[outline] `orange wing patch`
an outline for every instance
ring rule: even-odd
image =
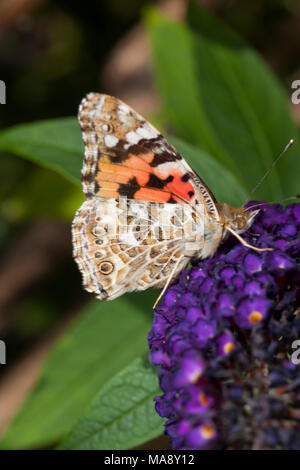
[[[139,200],[143,200],[151,202],[170,202],[191,201],[195,193],[193,186],[187,179],[189,178],[178,171],[174,171],[164,178],[160,174],[159,167],[152,167],[151,163],[154,159],[154,152],[136,155],[129,153],[127,158],[120,163],[114,163],[113,158],[100,159],[98,165],[98,171],[96,177],[96,181],[99,187],[97,193],[99,196],[114,197],[116,192],[120,195],[124,195]],[[108,188],[112,190],[114,195],[110,195]],[[108,182],[116,184],[108,186]],[[125,186],[128,185],[127,192]]]
[[[166,184],[166,189],[173,194],[176,201],[180,202],[180,200],[191,201],[195,195],[195,191],[193,185],[185,178],[188,178],[188,174],[183,174],[179,172],[174,172],[169,175],[173,177],[172,181]]]
[[[151,202],[163,203],[167,202],[171,202],[170,200],[171,196],[169,192],[142,187],[142,188],[136,191],[134,195],[134,199],[139,200]]]

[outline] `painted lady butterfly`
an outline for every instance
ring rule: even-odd
[[[85,146],[85,153],[82,174],[83,189],[87,199],[76,213],[72,227],[73,235],[74,257],[83,276],[84,287],[90,292],[96,293],[101,300],[113,299],[128,291],[143,290],[149,287],[166,287],[187,265],[191,259],[203,259],[214,254],[222,240],[232,233],[244,244],[250,246],[238,235],[250,226],[258,211],[248,211],[242,208],[233,208],[226,204],[218,204],[214,196],[201,179],[170,143],[148,122],[132,109],[117,98],[102,94],[90,93],[82,101],[79,108],[79,118]]]

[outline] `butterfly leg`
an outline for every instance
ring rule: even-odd
[[[167,280],[166,284],[161,292],[154,305],[153,304],[153,309],[155,309],[160,300],[164,294],[166,290],[170,284],[175,273],[180,263],[180,262],[184,257],[184,255],[183,255],[179,257],[170,275]]]

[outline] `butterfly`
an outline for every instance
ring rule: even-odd
[[[252,247],[238,235],[250,227],[258,211],[232,207],[225,203],[220,204],[203,181],[170,143],[148,121],[119,99],[105,94],[90,93],[81,102],[78,115],[85,147],[84,162],[81,175],[83,189],[86,199],[77,212],[72,225],[73,254],[81,272],[85,289],[96,294],[102,300],[111,300],[129,291],[142,290],[153,287],[165,289],[192,260],[201,259],[213,256],[221,242],[231,233],[245,245],[260,251],[267,250]]]

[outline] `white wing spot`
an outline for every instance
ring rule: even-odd
[[[143,127],[138,128],[136,132],[137,132],[142,138],[149,139],[157,137],[158,133],[156,130],[149,125],[148,126],[144,125]]]
[[[166,162],[159,165],[159,174],[163,177],[167,177],[174,168],[174,162]]]
[[[109,128],[107,124],[103,124],[102,126],[102,130],[106,132],[107,132]]]
[[[117,137],[110,135],[105,135],[104,138],[104,142],[107,147],[113,147],[118,143],[119,139]]]
[[[89,137],[90,140],[93,145],[96,145],[96,136],[95,132],[90,132]]]
[[[129,111],[129,107],[122,103],[120,103],[118,107],[119,109],[122,113],[129,114],[130,110]]]
[[[127,133],[126,136],[127,141],[131,144],[136,144],[140,141],[142,137],[137,134],[136,132],[132,131],[131,131]]]
[[[130,125],[129,114],[121,113],[123,112],[118,112],[118,116],[121,123],[125,124],[125,126],[130,127]]]

